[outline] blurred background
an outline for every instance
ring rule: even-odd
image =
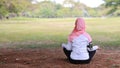
[[[21,17],[38,18],[57,18],[74,17],[115,17],[120,16],[120,0],[0,0],[0,19],[6,18],[8,19],[14,17]]]

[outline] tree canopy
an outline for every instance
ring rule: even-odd
[[[120,9],[120,0],[103,0],[105,1],[105,5],[107,8],[111,7],[111,10],[107,13],[109,14],[114,12],[118,9]]]
[[[4,17],[8,15],[8,16],[13,13],[17,15],[25,16],[30,17],[37,17],[48,18],[63,17],[80,17],[82,16],[87,17],[85,16],[90,17],[99,17],[104,16],[106,15],[114,12],[115,17],[116,16],[119,16],[120,14],[120,0],[104,0],[105,2],[104,4],[100,5],[101,6],[95,8],[91,8],[87,6],[86,5],[81,3],[81,2],[73,0],[64,0],[64,3],[63,4],[59,4],[54,1],[46,0],[39,2],[35,3],[37,4],[31,4],[33,3],[31,2],[35,0],[2,0],[0,2],[0,18]],[[68,4],[69,4],[72,6],[64,6]]]
[[[9,13],[18,13],[26,9],[31,3],[29,0],[1,0],[0,3],[0,15],[3,16],[7,15]]]

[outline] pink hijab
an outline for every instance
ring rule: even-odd
[[[68,40],[68,41],[72,42],[71,41],[82,34],[86,36],[88,39],[90,43],[92,40],[92,38],[90,36],[85,30],[86,26],[85,28],[85,23],[84,19],[80,18],[77,18],[75,24],[75,26],[71,34],[69,35]]]

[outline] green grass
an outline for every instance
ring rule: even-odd
[[[74,26],[74,24],[75,18],[53,18],[48,19],[28,18],[12,18],[14,19],[6,20],[1,20],[0,23],[0,47],[20,48],[39,48],[44,47],[42,48],[51,47],[60,47],[61,42],[62,43],[66,43],[67,41],[67,37],[68,35],[72,30]],[[98,18],[92,18],[90,19],[85,19],[86,21],[86,27],[87,25],[86,31],[91,35],[93,39],[93,43],[104,47],[115,47],[119,48],[120,46],[120,18],[104,18],[106,19]]]

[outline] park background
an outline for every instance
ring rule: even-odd
[[[12,67],[19,68],[19,67],[26,68],[68,68],[72,67],[79,68],[119,68],[120,66],[120,36],[120,1],[118,0],[103,0],[103,2],[97,6],[93,7],[91,7],[83,3],[81,3],[81,0],[64,0],[62,4],[56,2],[58,1],[54,0],[40,0],[42,1],[36,0],[0,0],[0,67],[3,68],[14,68]],[[73,65],[69,63],[64,60],[65,57],[62,51],[61,44],[63,43],[67,43],[67,38],[74,26],[75,21],[77,17],[82,17],[85,19],[86,25],[87,26],[86,30],[92,37],[93,41],[93,45],[97,45],[101,47],[102,50],[100,50],[91,64],[85,65]]]

